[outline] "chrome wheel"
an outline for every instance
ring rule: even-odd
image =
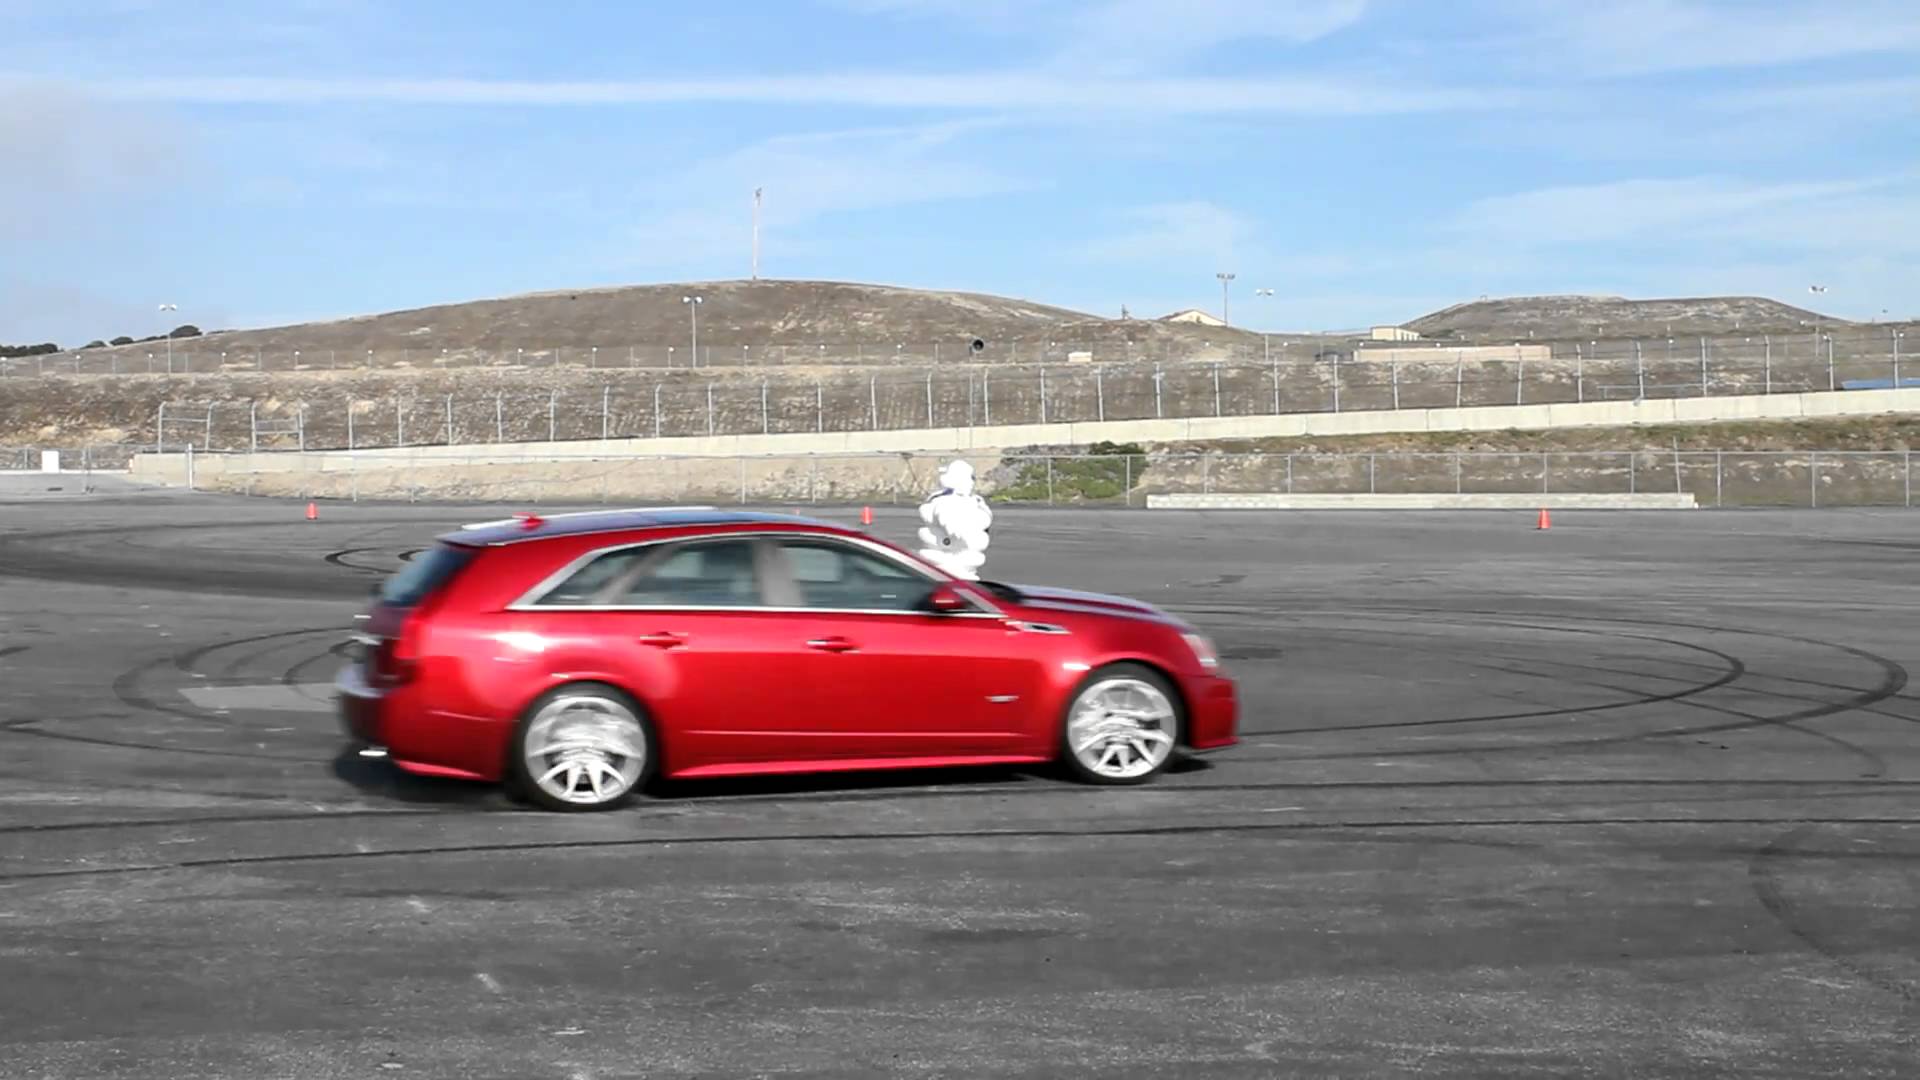
[[[632,709],[618,698],[595,692],[564,693],[545,702],[528,722],[521,742],[525,778],[541,793],[558,802],[583,807],[609,804],[625,796],[635,787],[647,764],[647,733]]]
[[[1143,678],[1116,676],[1099,680],[1082,691],[1071,709],[1066,735],[1069,751],[1080,766],[1093,777],[1109,780],[1135,780],[1153,773],[1165,764],[1175,748],[1178,713],[1164,690]]]

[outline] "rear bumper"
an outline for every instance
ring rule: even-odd
[[[352,741],[382,748],[387,747],[387,737],[383,723],[383,706],[386,694],[369,686],[359,664],[351,664],[342,668],[335,678],[335,687],[339,719],[344,732]]]
[[[1196,753],[1223,749],[1238,744],[1238,698],[1236,685],[1232,679],[1222,676],[1203,676],[1186,679],[1186,691],[1189,699],[1188,750]]]

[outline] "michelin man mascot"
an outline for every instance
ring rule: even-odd
[[[928,498],[918,509],[924,524],[917,535],[924,546],[918,554],[958,578],[976,581],[989,544],[992,513],[986,501],[974,492],[974,468],[963,459],[949,462],[940,475],[941,489]]]

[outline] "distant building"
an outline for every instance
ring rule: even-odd
[[[1186,309],[1162,317],[1159,321],[1173,323],[1181,323],[1211,326],[1226,326],[1225,322],[1221,319],[1199,309]]]
[[[1418,332],[1397,326],[1386,325],[1372,327],[1370,331],[1371,340],[1378,341],[1419,341],[1422,337]]]

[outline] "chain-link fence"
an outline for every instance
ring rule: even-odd
[[[429,394],[412,391],[381,397],[360,397],[351,389],[314,387],[304,400],[189,402],[162,400],[152,415],[150,445],[158,449],[295,450],[696,436],[813,433],[1565,403],[1920,386],[1920,371],[1905,375],[1894,361],[1781,352],[1671,359],[1664,355],[1563,360],[1321,360],[1165,365],[1095,365],[849,374],[808,378],[712,379],[700,373],[659,374],[559,389]]]
[[[963,454],[978,470],[981,493],[998,503],[1138,507],[1157,494],[1688,494],[1699,506],[1912,507],[1913,452],[1620,450],[1575,452],[1341,453],[1070,455]],[[585,456],[546,460],[390,451],[351,455],[309,455],[263,460],[241,455],[197,455],[181,478],[198,489],[262,495],[369,500],[508,502],[808,504],[864,502],[914,504],[938,487],[937,472],[954,454],[862,454],[753,457]]]
[[[44,456],[50,449],[57,453],[59,469],[66,472],[119,472],[128,470],[132,456],[151,447],[116,444],[61,448],[22,447],[0,446],[0,472],[41,472],[46,461]]]
[[[1255,363],[1368,359],[1370,354],[1508,348],[1554,361],[1612,363],[1642,360],[1672,366],[1682,360],[1759,365],[1768,359],[1790,363],[1880,364],[1883,373],[1916,346],[1917,327],[1902,324],[1876,324],[1781,334],[1744,333],[1630,338],[1394,342],[1221,330],[1216,338],[1062,340],[922,342],[623,344],[490,348],[421,346],[394,349],[221,347],[216,340],[193,338],[140,343],[130,347],[71,350],[26,357],[0,358],[0,376],[203,375],[276,372],[425,371],[462,369],[608,371],[874,366],[950,368],[964,364],[1015,365],[1087,363],[1118,364]]]

